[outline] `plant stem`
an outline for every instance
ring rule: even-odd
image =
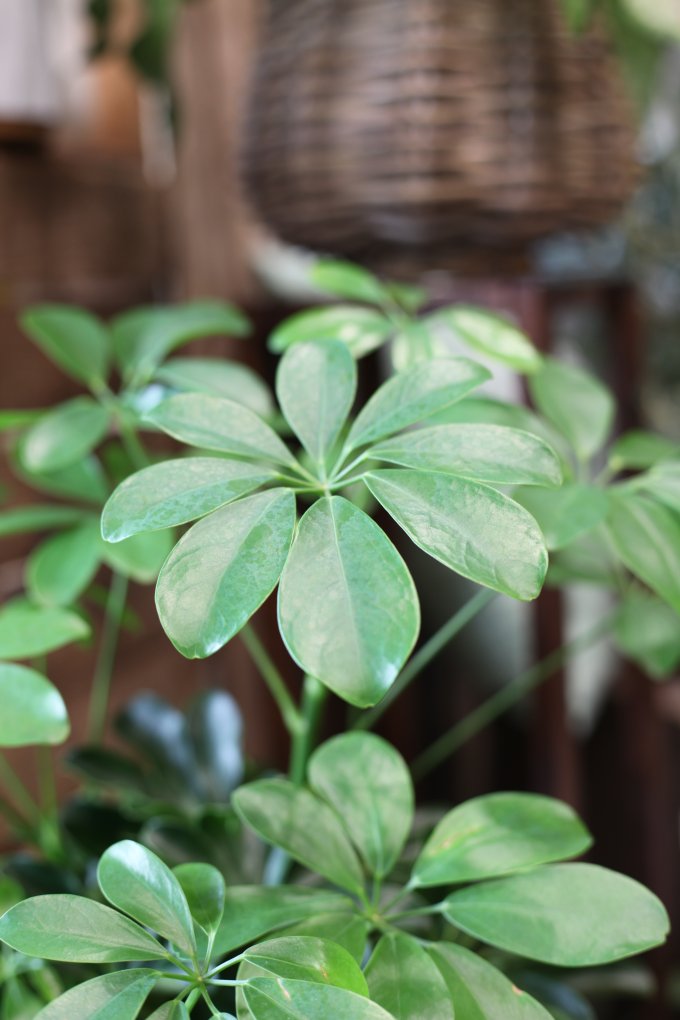
[[[278,707],[285,726],[289,734],[293,739],[301,733],[304,728],[304,722],[280,673],[259,637],[253,625],[247,623],[241,631],[240,635],[253,661],[257,667]]]
[[[26,787],[4,755],[0,753],[0,779],[4,785],[17,806],[21,809],[30,821],[40,821],[40,810]]]
[[[303,722],[303,728],[293,737],[289,774],[291,781],[297,785],[301,785],[304,781],[308,759],[313,749],[321,717],[322,711],[327,695],[327,689],[314,677],[306,675],[304,681],[301,705],[301,714]]]
[[[411,768],[414,779],[419,780],[453,754],[462,746],[484,729],[555,673],[572,655],[589,647],[609,632],[616,616],[613,612],[607,615],[582,634],[553,651],[543,659],[507,684],[462,720],[455,724],[414,761]]]
[[[38,764],[38,775],[43,817],[56,825],[57,821],[57,797],[54,770],[51,749],[45,746],[41,746],[37,748]]]
[[[121,440],[126,451],[135,470],[140,470],[150,465],[149,457],[143,446],[135,429],[125,419],[125,415],[121,414],[118,418]]]
[[[188,1012],[190,1013],[196,1003],[201,997],[201,992],[200,988],[193,988],[189,994],[186,1001],[186,1007]]]
[[[126,602],[128,581],[122,574],[114,572],[111,579],[106,606],[99,652],[94,674],[90,698],[88,720],[88,739],[94,743],[100,743],[104,736],[111,682],[119,633]]]
[[[419,674],[460,631],[492,601],[496,593],[484,588],[464,605],[424,644],[403,669],[390,689],[379,703],[359,717],[353,728],[361,730],[370,729],[394,701]]]

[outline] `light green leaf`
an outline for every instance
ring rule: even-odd
[[[0,920],[0,938],[13,948],[27,955],[63,962],[98,963],[111,963],[167,959],[167,953],[162,945],[135,922],[107,906],[83,897],[65,894],[29,897],[5,913]]]
[[[46,654],[72,642],[82,640],[90,635],[90,627],[80,616],[63,608],[35,606],[23,598],[17,598],[5,604],[0,610],[0,659],[28,659]]]
[[[158,979],[153,973],[143,969],[130,969],[115,972],[91,979],[70,989],[43,1009],[39,1015],[39,1020],[135,1020],[148,996]]]
[[[620,436],[612,445],[609,451],[608,462],[611,469],[616,472],[628,469],[645,470],[664,460],[680,457],[680,444],[658,434],[644,430],[631,430]]]
[[[22,459],[22,445],[21,440],[15,450],[13,461],[13,469],[17,476],[27,483],[34,489],[61,497],[89,503],[99,506],[106,500],[110,490],[109,484],[98,457],[93,454],[87,455],[72,463],[53,471],[29,471]]]
[[[672,510],[680,513],[680,460],[676,461],[667,461],[654,466],[652,470],[638,478],[637,482],[642,489],[654,498]]]
[[[548,582],[555,585],[584,581],[612,588],[618,588],[620,580],[620,572],[617,568],[615,555],[611,549],[603,525],[577,539],[563,549],[552,554],[548,574]]]
[[[454,1010],[446,984],[441,974],[425,950],[415,939],[403,933],[391,932],[380,937],[366,968],[366,975],[371,999],[386,1009],[397,1020],[454,1020]]]
[[[476,307],[461,305],[438,310],[425,320],[427,327],[438,326],[445,327],[453,333],[455,337],[475,350],[493,359],[508,365],[519,372],[532,373],[539,370],[544,360],[529,338],[507,318]]]
[[[271,479],[272,473],[252,465],[215,457],[189,457],[165,461],[143,469],[125,480],[113,493],[103,510],[101,528],[104,539],[109,542],[117,542],[137,533],[173,527],[206,515],[217,508],[253,491]]]
[[[224,359],[183,357],[169,360],[156,371],[155,380],[180,392],[196,392],[229,399],[246,406],[262,417],[266,417],[272,413],[273,403],[269,389],[256,373],[245,365]]]
[[[680,518],[666,507],[644,496],[627,493],[612,499],[607,528],[613,544],[620,558],[628,569],[670,604],[676,611],[680,613]]]
[[[44,410],[14,409],[0,409],[0,432],[11,431],[24,428],[32,424],[42,416]]]
[[[556,490],[523,489],[513,492],[513,498],[535,518],[545,538],[548,550],[560,550],[595,529],[606,518],[609,507],[609,499],[606,491],[595,486],[578,483],[569,483]]]
[[[548,560],[543,538],[535,521],[524,509],[507,497],[484,485],[444,474],[403,469],[386,469],[372,472],[364,477],[371,492],[416,544],[442,563],[475,582],[520,599],[534,599],[540,592],[547,568]]]
[[[5,747],[25,746],[35,744],[60,744],[67,738],[70,728],[66,708],[59,692],[46,678],[32,669],[12,663],[0,662],[0,702],[2,710],[0,717],[0,746]]]
[[[343,822],[344,827],[371,873],[381,878],[389,874],[397,860],[410,831],[413,814],[413,789],[409,771],[400,754],[387,742],[372,734],[355,732],[340,735],[328,741],[315,751],[310,761],[308,771],[310,785],[315,792],[329,802]]]
[[[329,940],[304,936],[287,936],[263,942],[247,950],[245,956],[247,977],[276,977],[306,981],[343,988],[363,996],[368,996],[368,987],[364,976],[357,963],[345,949]]]
[[[379,305],[392,302],[392,296],[389,289],[374,275],[362,267],[346,261],[324,258],[317,261],[311,269],[310,278],[314,286],[327,293],[346,299]]]
[[[347,1020],[394,1020],[385,1010],[368,999],[353,992],[312,982],[269,978],[256,978],[243,988],[245,1001],[255,1020],[304,1020],[328,1018]]]
[[[248,321],[236,308],[224,302],[213,300],[199,300],[173,306],[160,306],[134,309],[115,318],[111,324],[115,357],[121,369],[125,382],[138,386],[147,382],[170,352],[191,340],[213,336],[244,336],[251,330]]]
[[[66,527],[81,522],[87,515],[86,511],[76,507],[60,506],[49,504],[32,504],[0,512],[0,537]]]
[[[354,358],[360,358],[381,346],[393,332],[394,327],[388,318],[376,310],[354,305],[336,305],[327,307],[308,309],[289,317],[274,330],[268,341],[269,350],[280,354],[296,343],[312,340],[338,340],[346,346]]]
[[[62,305],[43,304],[29,308],[21,317],[21,326],[28,335],[52,361],[74,378],[85,383],[96,391],[101,390],[105,383],[109,368],[109,350],[110,344],[108,332],[98,318],[83,309]]]
[[[98,518],[94,517],[84,521],[75,528],[60,533],[46,540],[31,553],[26,563],[25,580],[27,591],[36,602],[48,606],[67,606],[76,601],[94,578],[100,563],[101,555]]]
[[[189,1020],[190,1015],[184,1002],[173,1000],[173,1001],[165,1003],[148,1016],[148,1020]]]
[[[611,429],[614,413],[614,401],[610,391],[589,373],[551,358],[546,358],[541,369],[530,377],[529,385],[534,402],[543,415],[564,435],[580,459],[588,459],[602,447]]]
[[[123,840],[110,847],[101,858],[97,870],[98,883],[105,897],[116,907],[169,940],[191,957],[196,951],[193,925],[186,897],[178,880],[164,863],[148,849],[130,840]]]
[[[346,949],[358,963],[362,963],[365,953],[366,943],[370,924],[360,914],[347,911],[343,912],[338,911],[317,914],[288,927],[278,930],[281,936],[291,936],[296,935],[316,937],[330,940]]]
[[[110,414],[106,409],[91,398],[83,396],[74,398],[46,412],[26,433],[21,444],[19,455],[26,469],[33,472],[54,471],[74,463],[94,449],[108,432]]]
[[[453,424],[415,430],[384,441],[367,451],[371,458],[385,461],[416,469],[445,472],[473,480],[502,485],[560,485],[562,478],[560,463],[554,451],[541,439],[527,432],[501,426],[480,424]]]
[[[589,833],[570,807],[554,799],[526,793],[496,793],[467,801],[446,814],[427,841],[414,866],[410,885],[415,887],[463,883],[498,876],[579,855],[587,850],[592,841]]]
[[[146,416],[146,420],[180,441],[203,449],[214,450],[235,456],[268,461],[287,466],[296,464],[293,456],[274,431],[252,411],[236,402],[222,398],[190,393],[176,395],[164,401]]]
[[[491,377],[490,373],[480,365],[462,358],[442,358],[420,363],[390,379],[379,388],[366,404],[356,419],[347,438],[346,447],[348,451],[376,441],[397,432],[442,410],[457,402],[473,389]]]
[[[156,602],[162,625],[177,648],[188,658],[206,657],[219,649],[237,633],[273,590],[279,578],[288,554],[295,524],[295,498],[290,490],[275,489],[247,497],[216,511],[191,528],[172,551],[160,574],[156,594]]]
[[[264,779],[240,787],[233,796],[233,803],[240,817],[267,842],[280,847],[301,863],[341,887],[359,896],[363,890],[363,876],[359,861],[336,814],[321,800],[307,790],[296,786],[284,779]]]
[[[101,553],[104,560],[111,569],[141,584],[150,584],[155,581],[173,546],[174,536],[169,531],[160,531],[133,535],[115,544],[101,542]]]
[[[382,530],[367,515],[341,496],[319,499],[302,518],[281,578],[278,609],[280,630],[288,651],[297,663],[347,701],[362,708],[376,703],[390,687],[415,643],[419,627],[419,607],[415,587],[402,558]]]
[[[317,464],[325,465],[329,454],[336,442],[351,410],[356,393],[357,373],[354,361],[347,348],[340,341],[310,341],[297,344],[285,353],[279,364],[276,380],[276,389],[278,400],[285,417],[309,454]]]
[[[187,900],[192,917],[204,930],[209,935],[217,931],[223,916],[226,892],[224,878],[218,869],[206,863],[186,863],[173,868],[174,874],[183,890]]]
[[[656,678],[660,678],[670,675],[680,663],[680,616],[668,604],[654,595],[640,590],[631,590],[621,600],[613,631],[613,636],[618,647],[623,653],[641,666],[647,673]]]
[[[441,942],[428,946],[427,951],[437,967],[446,983],[458,1020],[546,1020],[550,1020],[550,1014],[534,999],[511,983],[504,975],[480,956],[460,946],[449,943]]]
[[[468,887],[453,893],[444,901],[443,912],[452,924],[476,938],[509,952],[558,966],[573,967],[601,965],[639,953],[663,943],[670,925],[664,907],[652,893],[626,876],[592,865],[579,863],[548,865],[529,872]]]

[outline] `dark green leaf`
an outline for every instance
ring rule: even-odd
[[[248,949],[245,954],[248,977],[259,976],[301,980],[343,988],[363,996],[368,996],[368,987],[363,974],[356,962],[345,949],[328,940],[305,936],[289,936],[266,941]]]
[[[353,992],[312,982],[269,978],[256,978],[243,988],[245,1001],[255,1020],[308,1020],[312,1018],[341,1018],[345,1020],[394,1020],[380,1006]]]
[[[308,309],[288,318],[272,332],[268,341],[268,348],[275,353],[281,353],[296,343],[312,340],[336,340],[344,343],[354,358],[360,358],[379,347],[388,339],[394,328],[389,319],[380,312],[365,307],[349,305],[336,305],[328,307]]]
[[[26,469],[33,472],[54,471],[74,463],[94,449],[107,433],[109,425],[109,411],[89,397],[77,397],[46,412],[25,434],[19,451],[22,462]]]
[[[4,605],[0,611],[0,659],[27,659],[40,656],[68,644],[88,637],[90,628],[81,617],[70,611],[57,607],[42,607],[33,605],[23,598],[17,598]]]
[[[27,561],[25,575],[25,582],[28,593],[36,602],[48,606],[67,606],[76,601],[94,578],[100,563],[101,545],[98,518],[90,518],[74,528],[47,539],[32,552]]]
[[[226,890],[223,876],[214,866],[203,863],[185,863],[174,868],[174,873],[184,892],[193,918],[209,935],[217,931],[223,916]]]
[[[454,1020],[454,1013],[448,989],[439,971],[425,950],[415,939],[403,933],[391,932],[380,937],[366,968],[366,975],[371,999],[383,1007],[397,1020]]]
[[[451,331],[456,338],[474,349],[491,358],[508,365],[519,372],[532,373],[540,369],[543,359],[528,337],[508,319],[480,308],[460,305],[436,311],[425,321],[428,326],[442,326]]]
[[[540,1020],[550,1020],[550,1014],[530,996],[511,983],[503,974],[477,954],[457,945],[441,942],[429,946],[427,950],[446,983],[458,1020]]]
[[[680,457],[680,444],[658,434],[642,430],[631,430],[618,438],[611,446],[608,459],[611,469],[616,472],[628,469],[645,470],[664,460]]]
[[[205,657],[216,651],[235,635],[270,594],[278,580],[288,554],[295,524],[295,498],[290,490],[275,489],[245,498],[216,511],[190,529],[177,545],[163,567],[158,582],[156,600],[161,623],[175,646],[188,658]]]
[[[74,507],[33,504],[0,512],[0,537],[66,527],[81,522],[87,515],[86,511]]]
[[[614,403],[611,393],[595,377],[579,368],[546,357],[541,370],[530,377],[529,384],[533,399],[541,413],[565,436],[580,459],[588,459],[602,447],[610,431],[614,413]]]
[[[653,677],[660,678],[670,675],[680,663],[680,618],[677,612],[666,603],[652,594],[637,590],[631,590],[621,600],[613,632],[614,639],[619,649]]]
[[[167,531],[140,533],[113,544],[102,543],[101,551],[102,557],[111,569],[141,584],[149,584],[154,582],[173,547],[174,535]]]
[[[137,764],[130,759],[110,749],[96,746],[88,747],[81,746],[70,751],[66,759],[70,769],[90,781],[113,786],[117,789],[129,789],[141,792],[144,785],[144,774]]]
[[[105,383],[109,366],[109,334],[98,318],[83,309],[61,305],[44,305],[30,307],[21,317],[21,325],[29,337],[60,367],[74,378],[85,383],[96,391],[101,390]]]
[[[148,996],[158,979],[153,973],[143,969],[131,969],[115,972],[94,978],[70,989],[42,1010],[40,1016],[40,1020],[135,1020]]]
[[[648,473],[639,477],[637,481],[640,487],[661,503],[675,511],[680,513],[680,461],[666,461],[657,465]]]
[[[419,607],[415,587],[402,558],[382,530],[366,514],[341,496],[319,499],[302,518],[281,578],[279,594],[279,626],[286,646],[297,663],[347,701],[361,707],[375,704],[390,687],[415,643],[419,627]]]
[[[375,276],[364,268],[349,262],[324,258],[317,261],[311,269],[310,278],[313,284],[324,292],[346,299],[379,305],[392,302],[392,297],[387,287]]]
[[[607,527],[617,553],[627,568],[670,604],[676,611],[680,613],[680,518],[666,507],[646,497],[631,492],[611,500],[611,506]]]
[[[0,746],[5,747],[38,744],[60,744],[67,738],[70,728],[66,708],[59,692],[46,678],[32,669],[12,663],[0,662],[0,702],[2,709],[0,716]]]
[[[222,359],[204,358],[178,358],[169,360],[158,369],[155,375],[156,380],[180,392],[197,392],[229,399],[246,406],[262,417],[268,417],[273,411],[273,402],[269,389],[256,373],[246,366],[239,363]]]
[[[610,507],[607,492],[595,486],[578,483],[570,483],[556,490],[535,489],[515,491],[512,497],[519,503],[534,517],[544,535],[547,547],[550,551],[561,549],[590,532],[604,520]]]

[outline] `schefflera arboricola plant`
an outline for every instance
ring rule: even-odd
[[[415,644],[419,629],[419,605],[415,586],[402,557],[380,526],[357,503],[371,495],[419,547],[456,572],[487,587],[525,601],[537,597],[547,570],[547,554],[543,537],[532,515],[501,490],[512,485],[560,485],[562,468],[547,442],[522,430],[486,424],[427,425],[428,419],[453,405],[490,378],[487,369],[466,358],[439,358],[418,364],[384,382],[349,424],[357,386],[357,367],[347,347],[337,340],[299,342],[283,354],[275,387],[283,416],[302,446],[296,455],[258,414],[229,400],[183,393],[162,402],[146,419],[158,428],[205,453],[157,463],[130,477],[117,488],[103,510],[103,537],[113,543],[142,532],[173,527],[201,518],[178,542],[159,573],[156,598],[161,623],[175,646],[187,657],[208,657],[238,633],[278,584],[279,629],[288,651],[301,668],[350,703],[363,708],[377,703],[391,686]]]

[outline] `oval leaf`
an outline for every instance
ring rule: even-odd
[[[368,996],[368,987],[364,975],[356,962],[344,948],[326,939],[304,936],[289,936],[263,942],[247,950],[243,956],[249,967],[248,976],[269,976],[306,981],[343,988],[363,996]]]
[[[102,558],[111,569],[141,584],[149,584],[155,581],[163,564],[172,548],[174,537],[170,531],[137,533],[115,544],[101,543]]]
[[[190,1015],[185,1004],[177,1000],[173,1000],[162,1005],[151,1014],[149,1015],[148,1020],[189,1020]],[[227,1014],[221,1014],[223,1017]]]
[[[680,512],[680,461],[667,461],[657,465],[648,473],[641,476],[638,480],[639,485],[654,498],[675,512]]]
[[[160,574],[156,594],[156,602],[161,622],[171,640],[182,654],[190,658],[208,656],[220,648],[236,634],[269,595],[277,583],[290,548],[295,522],[295,498],[290,490],[275,489],[241,500],[216,511],[190,529],[173,550]]]
[[[99,566],[101,555],[98,518],[91,518],[74,529],[63,532],[46,540],[31,553],[26,564],[25,581],[28,592],[36,602],[49,606],[66,606],[76,601],[92,581]]]
[[[593,530],[606,518],[610,506],[607,492],[592,485],[575,483],[565,485],[556,490],[522,490],[513,492],[513,498],[535,518],[544,535],[547,547],[550,551],[562,549]]]
[[[319,260],[311,267],[310,278],[312,283],[322,291],[344,298],[379,305],[392,302],[392,296],[389,287],[385,285],[374,275],[364,268],[346,261],[324,258]]]
[[[533,373],[541,367],[542,357],[529,338],[508,319],[480,308],[459,305],[454,307],[439,310],[425,320],[428,327],[443,327],[452,332],[456,338],[478,351],[523,373]]]
[[[109,358],[109,334],[103,324],[92,314],[82,309],[65,305],[46,304],[30,307],[21,317],[21,325],[25,332],[43,351],[52,360],[71,376],[97,390],[102,389],[108,374]]]
[[[655,678],[662,678],[671,674],[680,663],[680,619],[677,612],[665,602],[650,593],[632,589],[621,599],[613,631],[613,637],[619,649]]]
[[[155,377],[157,381],[179,392],[201,393],[229,399],[244,405],[262,417],[266,417],[272,413],[273,403],[271,394],[267,386],[254,371],[242,364],[222,359],[206,358],[178,358],[169,360],[157,370]]]
[[[82,618],[69,610],[57,607],[43,607],[33,605],[23,598],[17,598],[5,604],[0,611],[0,659],[28,659],[43,655],[68,644],[88,637],[91,629]]]
[[[546,358],[540,370],[530,377],[529,385],[534,402],[543,415],[564,435],[580,459],[588,459],[603,446],[611,429],[614,413],[614,401],[610,392],[595,377],[579,368],[565,364],[551,358]]]
[[[97,446],[107,433],[109,425],[109,411],[89,397],[77,397],[48,411],[26,432],[20,447],[21,461],[29,471],[53,471],[67,466],[81,459]]]
[[[130,969],[107,974],[87,981],[70,989],[43,1009],[40,1013],[40,1020],[135,1020],[148,996],[158,980],[157,976],[145,969]]]
[[[244,999],[255,1020],[308,1020],[312,1017],[331,1017],[346,1020],[394,1020],[385,1010],[368,999],[353,992],[338,988],[305,981],[267,978],[254,978],[243,989]]]
[[[664,436],[644,430],[631,430],[620,436],[609,448],[608,461],[611,470],[618,472],[627,469],[644,470],[652,467],[663,460],[680,457],[680,445]]]
[[[397,1020],[450,1020],[454,1020],[454,1010],[446,984],[441,974],[425,950],[416,940],[405,934],[395,932],[381,936],[365,969],[371,999],[386,1009]]]
[[[607,523],[607,529],[617,554],[628,569],[671,605],[676,611],[680,613],[680,518],[666,507],[644,496],[631,493],[611,500],[611,507]]]
[[[539,594],[547,569],[548,559],[544,541],[537,524],[527,511],[509,498],[484,485],[444,474],[403,469],[384,469],[365,475],[365,482],[376,498],[419,547],[461,575],[497,591],[525,600],[533,599]]]
[[[174,874],[183,890],[192,916],[209,936],[218,930],[223,915],[226,892],[224,878],[217,868],[205,863],[185,863],[174,868]]]
[[[69,735],[70,728],[66,707],[58,690],[44,677],[32,669],[11,663],[0,663],[0,702],[2,709],[0,716],[0,747],[14,747],[41,744],[53,745],[62,743]]]
[[[17,534],[21,534],[66,527],[79,523],[87,516],[87,512],[77,507],[60,506],[49,504],[42,505],[34,504],[0,512],[0,538]]]
[[[316,937],[328,940],[341,946],[359,963],[363,963],[370,924],[364,917],[357,913],[339,911],[332,913],[320,913],[278,931],[281,936],[291,936],[295,935]]]
[[[338,340],[346,346],[354,358],[360,358],[382,345],[392,333],[394,328],[389,319],[381,313],[372,309],[351,305],[336,305],[328,307],[315,308],[302,311],[288,318],[273,331],[268,340],[268,348],[275,353],[281,353],[296,343],[312,340]]]
[[[347,499],[337,496],[318,500],[302,518],[281,578],[278,607],[280,632],[291,655],[300,666],[350,703],[362,707],[375,704],[391,686],[416,641],[419,627],[419,606],[413,581],[401,557],[380,527]]]

